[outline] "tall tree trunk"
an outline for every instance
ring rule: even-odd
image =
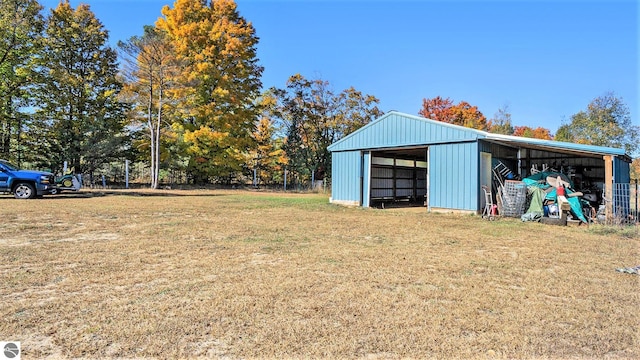
[[[155,152],[155,159],[156,163],[155,165],[155,169],[156,189],[159,185],[159,177],[160,155],[160,131],[162,116],[163,91],[162,86],[162,81],[159,88],[158,112],[157,113],[157,121],[155,125],[155,129],[154,129],[156,133],[155,138],[156,140],[154,152]]]
[[[157,189],[156,165],[155,152],[155,141],[156,143],[153,121],[153,81],[154,80],[150,79],[149,91],[148,110],[147,117],[150,139],[150,180],[152,189]]]
[[[23,161],[23,150],[21,145],[22,143],[22,119],[18,116],[16,123],[16,141],[16,146],[17,160],[18,166],[22,166],[21,162]]]

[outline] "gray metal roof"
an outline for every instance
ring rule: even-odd
[[[491,141],[508,145],[517,145],[529,148],[537,148],[545,150],[562,151],[577,153],[605,155],[628,156],[623,149],[616,148],[582,144],[539,139],[507,135],[489,133],[485,131],[485,139]]]

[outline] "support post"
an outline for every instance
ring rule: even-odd
[[[613,203],[614,199],[613,188],[613,157],[610,155],[603,156],[605,171],[605,199],[606,223],[613,223]]]
[[[397,198],[397,180],[396,175],[397,177],[396,164],[397,166],[396,159],[395,155],[393,161],[392,174],[393,181],[392,186],[392,195],[394,202]]]

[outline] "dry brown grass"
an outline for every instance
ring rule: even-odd
[[[614,268],[640,265],[638,230],[588,229],[584,227],[557,227],[514,220],[486,221],[476,216],[429,214],[424,211],[378,210],[340,207],[328,204],[326,196],[229,191],[145,191],[110,194],[84,193],[27,201],[0,198],[0,341],[21,340],[24,358],[66,357],[187,358],[203,357],[244,358],[640,358],[639,327],[639,276],[616,272]]]

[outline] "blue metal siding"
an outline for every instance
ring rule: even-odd
[[[447,144],[431,146],[429,152],[429,206],[435,208],[443,208],[474,211],[478,211],[479,165],[479,155],[477,142],[470,143]]]
[[[332,152],[332,200],[360,202],[360,193],[361,159],[361,155],[360,151],[348,151],[344,152]]]
[[[613,158],[614,182],[617,183],[630,183],[631,179],[630,178],[630,164],[617,156]]]
[[[492,144],[485,141],[479,141],[479,149],[478,147],[479,152],[483,152],[492,153]]]
[[[476,140],[480,132],[475,130],[451,125],[419,117],[392,112],[353,133],[330,146],[330,151],[374,149],[413,146],[422,146],[439,143],[449,143],[463,141]]]

